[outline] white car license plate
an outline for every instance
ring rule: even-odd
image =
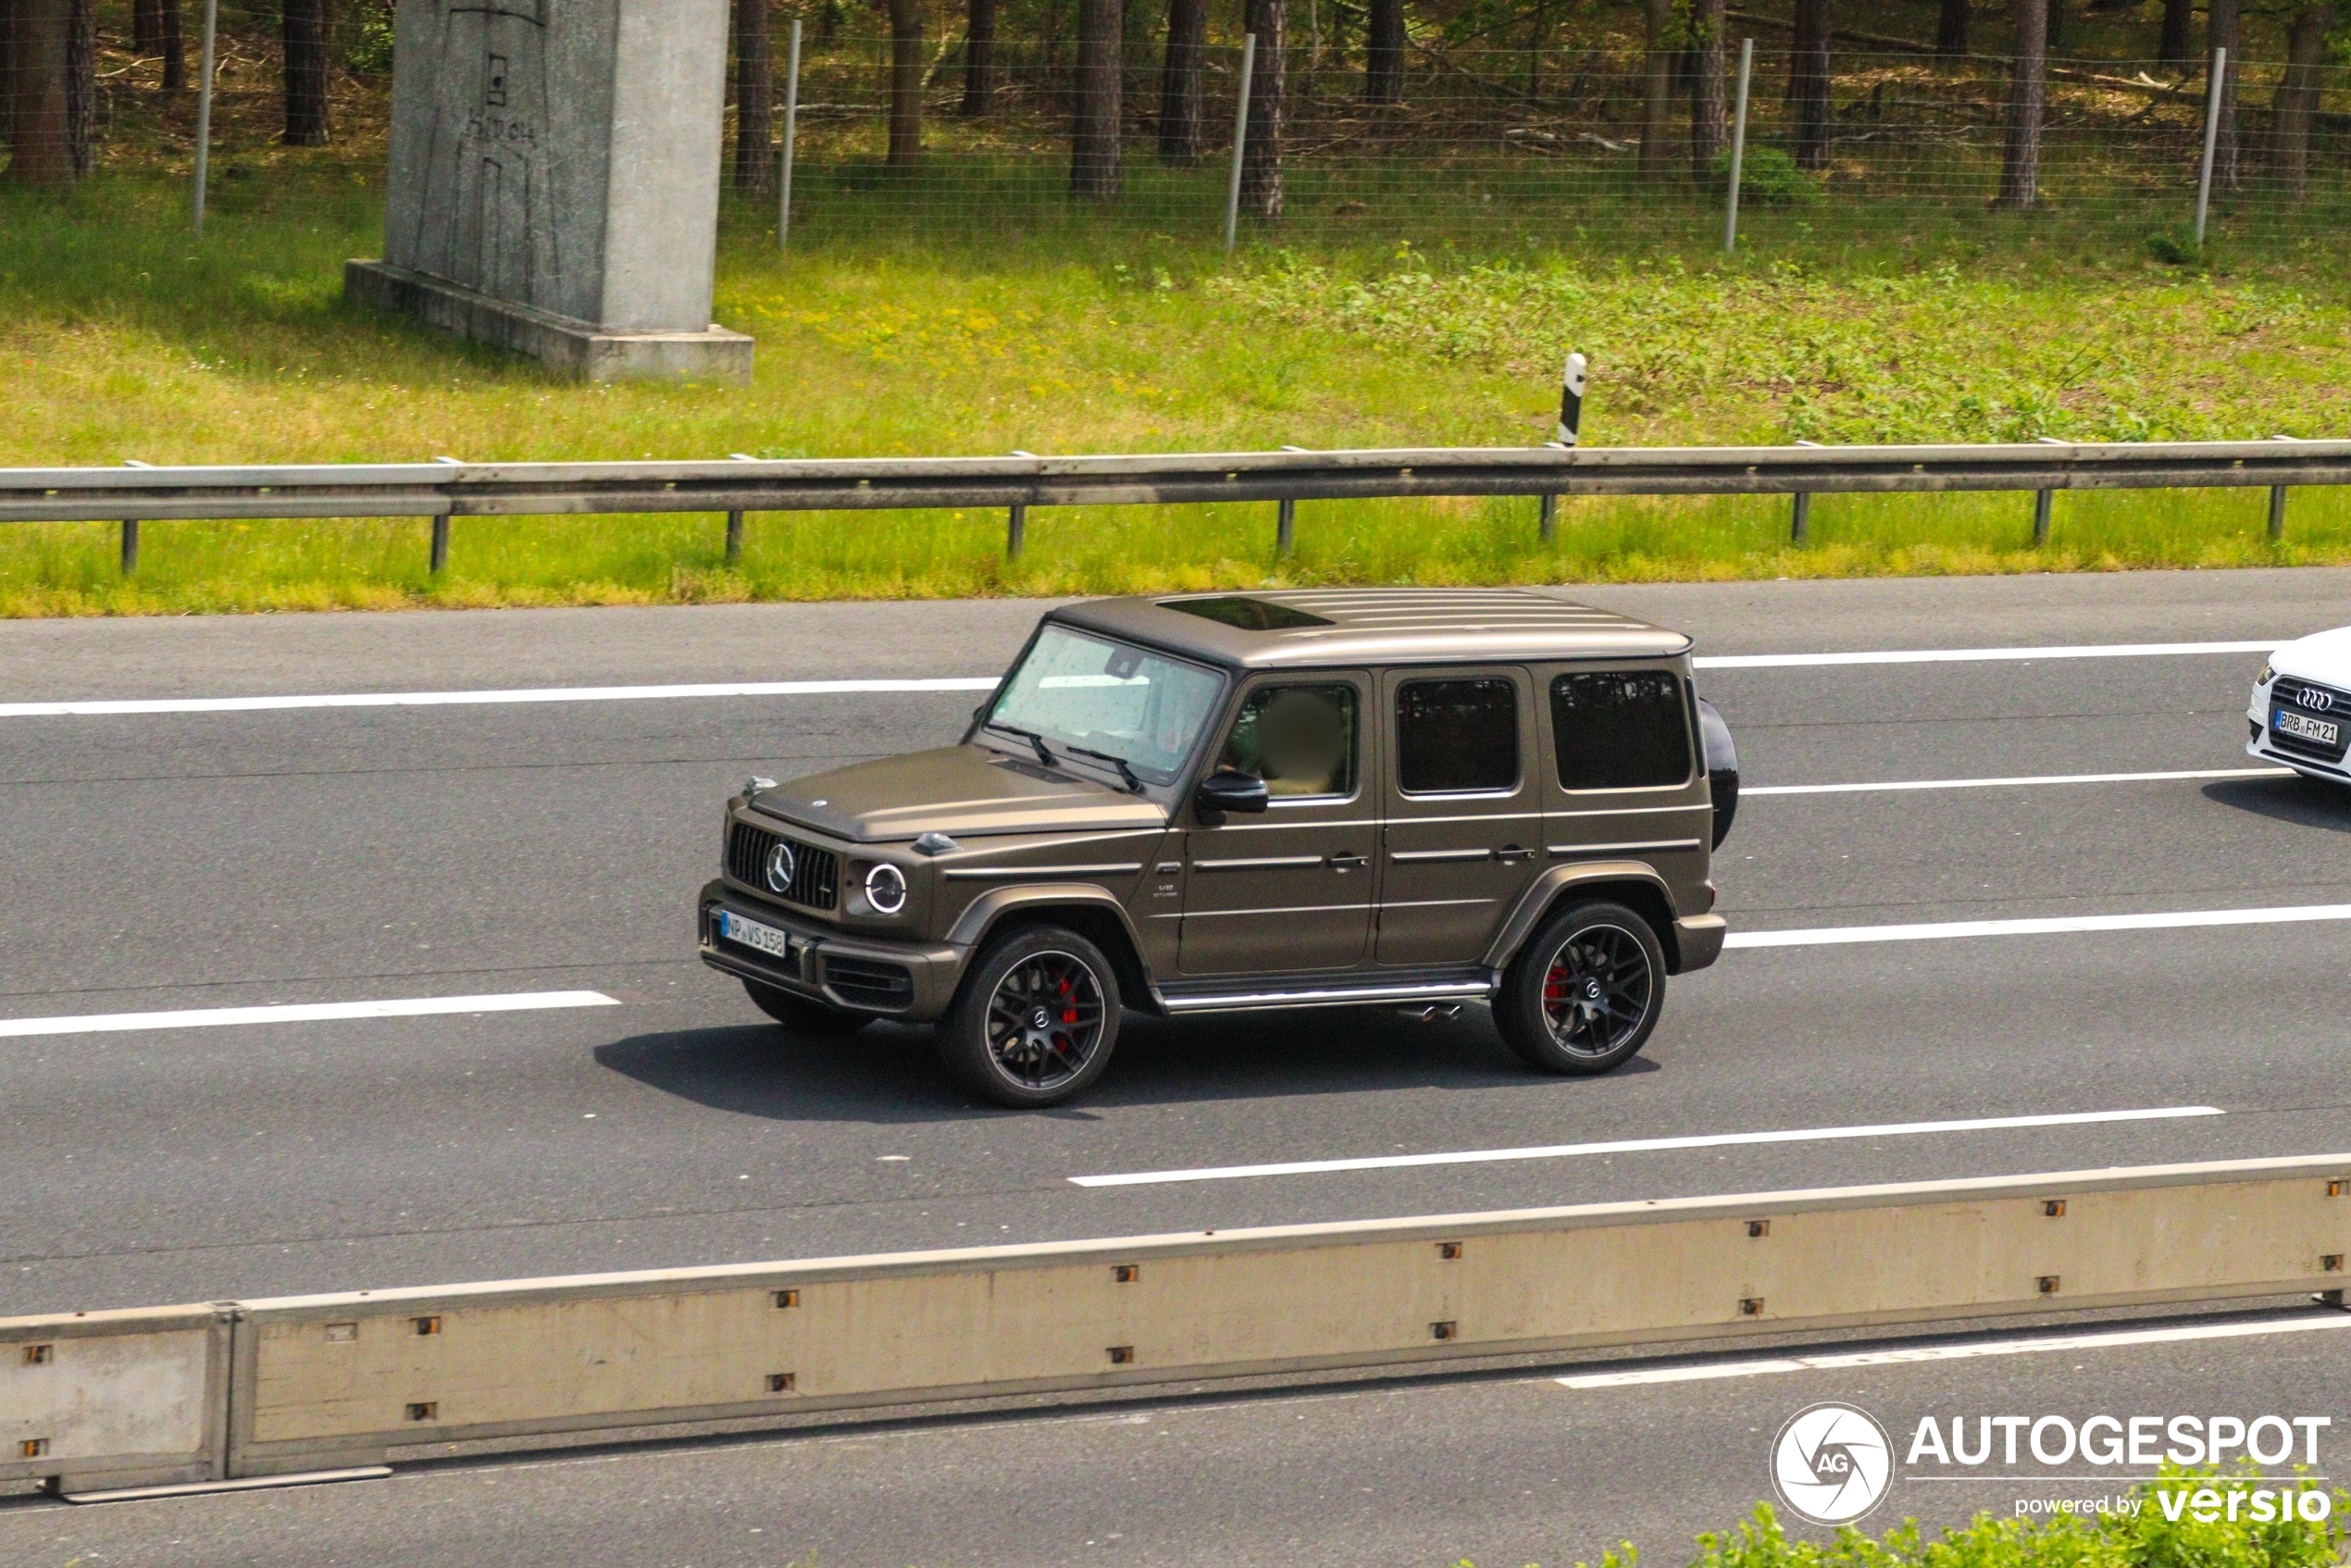
[[[2274,728],[2278,733],[2291,736],[2316,744],[2332,746],[2340,742],[2341,731],[2337,723],[2319,719],[2295,712],[2282,709],[2275,712],[2273,717]]]
[[[727,911],[719,911],[716,921],[719,935],[724,939],[781,959],[789,959],[792,953],[791,938],[787,932]]]

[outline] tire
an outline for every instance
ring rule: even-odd
[[[870,1015],[843,1011],[761,982],[746,979],[742,983],[747,993],[756,1005],[793,1034],[813,1039],[838,1039],[854,1035],[874,1021]]]
[[[1011,931],[989,942],[974,959],[947,1014],[937,1027],[940,1060],[963,1084],[1001,1106],[1023,1109],[1057,1105],[1080,1094],[1101,1076],[1111,1056],[1118,1032],[1122,1003],[1114,967],[1096,945],[1075,931],[1054,926],[1033,926]]]
[[[1589,1076],[1609,1072],[1638,1052],[1653,1030],[1665,997],[1665,961],[1661,943],[1646,918],[1620,903],[1596,901],[1574,904],[1549,916],[1509,967],[1494,1001],[1495,1024],[1511,1051],[1533,1066],[1555,1074]]]

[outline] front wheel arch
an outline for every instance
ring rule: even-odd
[[[1056,926],[1078,932],[1098,947],[1113,967],[1126,1008],[1155,1013],[1160,1011],[1147,967],[1143,964],[1122,908],[1104,900],[1066,902],[1040,901],[1011,903],[998,911],[970,943],[975,957],[1001,936],[1026,927]]]

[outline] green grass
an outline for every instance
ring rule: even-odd
[[[1560,355],[1581,347],[1595,362],[1586,435],[1594,443],[2320,435],[2345,430],[2351,400],[2351,289],[2333,253],[2284,241],[2218,247],[2208,272],[2169,268],[2102,228],[1986,219],[1821,237],[1832,211],[1762,213],[1734,263],[1673,236],[1671,200],[1618,209],[1635,253],[1613,231],[1375,241],[1321,230],[1284,249],[1262,236],[1231,263],[1198,240],[1043,199],[969,235],[912,239],[889,229],[889,190],[778,258],[749,207],[729,211],[715,313],[760,342],[754,386],[576,386],[339,304],[342,259],[376,253],[380,192],[365,164],[281,150],[225,159],[261,177],[222,180],[203,245],[186,236],[175,186],[127,172],[95,180],[63,205],[11,195],[0,211],[0,464],[681,457],[1524,443],[1546,434]],[[2319,490],[2295,492],[2286,544],[2266,541],[2261,491],[2060,495],[2051,546],[2031,549],[2029,496],[1822,497],[1805,551],[1787,548],[1785,500],[1567,502],[1555,545],[1537,541],[1532,502],[1304,504],[1294,559],[1274,562],[1272,506],[1060,509],[1031,514],[1026,558],[1004,564],[999,513],[755,516],[740,567],[725,566],[718,517],[459,519],[447,577],[429,580],[423,522],[148,523],[136,581],[118,577],[111,525],[14,525],[0,541],[0,615],[1149,591],[1274,582],[1492,582],[2084,569],[2351,561],[2351,503]]]

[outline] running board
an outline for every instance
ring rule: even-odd
[[[1401,1003],[1422,1002],[1486,1000],[1494,993],[1495,982],[1489,978],[1434,982],[1333,985],[1294,989],[1258,989],[1233,992],[1163,995],[1163,1006],[1172,1014],[1306,1007]]]

